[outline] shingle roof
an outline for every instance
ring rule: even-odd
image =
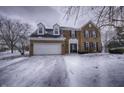
[[[29,36],[31,37],[51,37],[56,38],[61,36],[61,34],[59,35],[53,35],[53,29],[45,29],[45,34],[43,35],[39,35],[37,32],[37,30],[33,33]],[[60,28],[60,33],[62,33],[62,31],[81,31],[81,28],[87,26],[85,25],[91,24],[95,26],[97,28],[95,24],[91,21],[89,21],[89,22],[80,28],[64,27],[62,25]]]
[[[49,37],[56,38],[60,37],[60,35],[53,35],[53,29],[45,29],[45,34],[43,35],[39,35],[37,32],[37,30],[33,33],[29,36],[31,37],[47,37],[45,38]]]
[[[53,31],[53,29],[46,29],[46,31]]]

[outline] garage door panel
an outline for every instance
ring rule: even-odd
[[[61,54],[61,43],[35,43],[34,46],[33,51],[34,49],[34,53],[35,55],[44,54]]]

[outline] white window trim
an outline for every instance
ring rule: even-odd
[[[97,35],[96,31],[93,31],[92,33],[94,38],[98,37],[97,36]]]
[[[76,32],[75,31],[71,31],[71,38],[75,38],[76,36]]]
[[[45,34],[45,30],[42,26],[42,28],[38,28],[38,35],[44,35]],[[42,29],[42,33],[39,32],[39,29]]]
[[[94,47],[95,51],[97,47],[97,43],[95,42],[94,42]]]
[[[86,47],[89,48],[89,42],[86,42]]]
[[[38,28],[38,32],[37,30],[38,35],[44,35],[45,33],[45,26],[41,23],[40,22],[41,26],[39,27]],[[39,32],[39,29],[42,29],[42,33]]]
[[[78,45],[78,40],[76,39],[69,39],[69,47],[68,45],[69,52],[68,50],[69,54],[71,53],[70,48],[70,46],[73,42],[73,44],[77,44],[77,54],[78,52],[78,48],[79,50]]]
[[[53,33],[54,35],[60,35],[60,33],[59,28],[55,28],[54,27]],[[57,29],[58,33],[56,34],[55,31]]]
[[[88,38],[90,37],[90,34],[88,30],[86,30],[85,33],[85,37]]]
[[[58,26],[57,24],[53,26],[53,35],[60,35],[60,31],[59,24]],[[55,29],[59,30],[58,31],[58,34],[55,33]]]
[[[88,26],[89,26],[90,29],[92,26],[91,22]]]

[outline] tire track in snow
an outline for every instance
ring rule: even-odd
[[[53,68],[54,68],[52,71],[52,72],[47,81],[46,80],[47,86],[54,87],[63,87],[68,86],[67,83],[68,79],[67,81],[68,78],[66,77],[68,77],[66,67],[64,60],[62,56],[57,56],[55,61],[56,61]]]
[[[19,57],[21,58],[16,58],[12,60],[7,60],[9,61],[2,63],[4,62],[0,62],[0,69],[6,67],[10,65],[13,65],[14,64],[25,60],[29,58],[27,57]]]

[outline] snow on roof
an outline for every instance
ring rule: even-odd
[[[80,29],[79,28],[67,27],[61,26],[60,29],[70,31],[80,31]]]
[[[64,37],[52,38],[39,37],[30,37],[30,40],[54,40],[61,41],[66,39]]]

